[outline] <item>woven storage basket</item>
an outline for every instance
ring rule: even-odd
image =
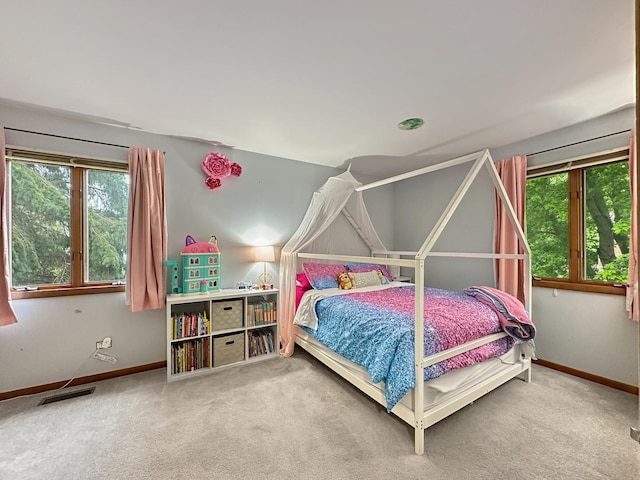
[[[215,331],[238,328],[243,328],[243,302],[242,298],[237,300],[221,301],[212,302],[211,316],[212,324],[212,330]]]
[[[213,338],[213,367],[216,367],[242,361],[244,360],[244,332],[227,335]]]

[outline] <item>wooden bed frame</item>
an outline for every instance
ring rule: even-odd
[[[304,253],[300,252],[296,254],[298,258],[334,261],[341,263],[374,263],[415,269],[415,288],[417,292],[424,292],[425,282],[425,259],[429,256],[496,259],[523,259],[525,266],[525,306],[531,314],[530,300],[531,296],[530,250],[524,234],[488,150],[483,151],[358,187],[358,192],[468,162],[474,162],[470,170],[419,250],[415,252],[403,251],[371,251],[372,257]],[[432,248],[476,177],[483,166],[487,169],[498,194],[506,208],[508,215],[524,249],[525,254],[505,254],[466,252],[433,252]],[[522,375],[525,381],[531,382],[531,360],[522,354],[518,356],[519,361],[437,406],[424,411],[424,368],[459,354],[506,336],[506,333],[496,333],[427,357],[424,356],[424,342],[415,342],[416,387],[411,390],[413,410],[399,402],[391,411],[415,429],[415,454],[424,454],[424,430],[513,378]],[[386,399],[378,386],[355,375],[340,362],[338,354],[331,354],[318,348],[300,335],[298,330],[294,341],[298,345],[369,396],[386,407]],[[415,295],[415,338],[424,338],[424,293]]]

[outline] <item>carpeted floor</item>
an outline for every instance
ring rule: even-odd
[[[289,359],[276,359],[221,371],[211,375],[167,384],[164,369],[95,383],[95,394],[41,406],[36,403],[53,392],[0,402],[0,479],[18,479],[154,479],[444,479],[541,480],[640,479],[640,445],[629,438],[629,427],[638,425],[638,397],[535,365],[531,385],[516,378],[425,431],[426,455],[414,455],[412,429],[301,350]]]

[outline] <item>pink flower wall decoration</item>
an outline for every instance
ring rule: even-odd
[[[240,176],[242,172],[242,168],[239,164],[235,163],[232,163],[231,166],[231,175],[234,176],[238,177]]]
[[[220,187],[221,185],[221,181],[219,178],[215,178],[210,176],[205,179],[205,183],[208,188],[212,190]]]
[[[208,153],[202,163],[202,169],[207,175],[218,178],[223,178],[229,176],[231,172],[231,167],[229,159],[225,156],[216,152]]]
[[[230,175],[238,177],[242,174],[242,167],[236,163],[231,163],[225,155],[215,152],[211,152],[203,159],[201,166],[207,177],[205,180],[206,187],[212,190],[221,187],[221,178],[224,178]]]

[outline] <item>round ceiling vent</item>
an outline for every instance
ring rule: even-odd
[[[401,130],[414,130],[419,128],[423,126],[425,121],[421,118],[410,118],[400,122],[397,127]]]

